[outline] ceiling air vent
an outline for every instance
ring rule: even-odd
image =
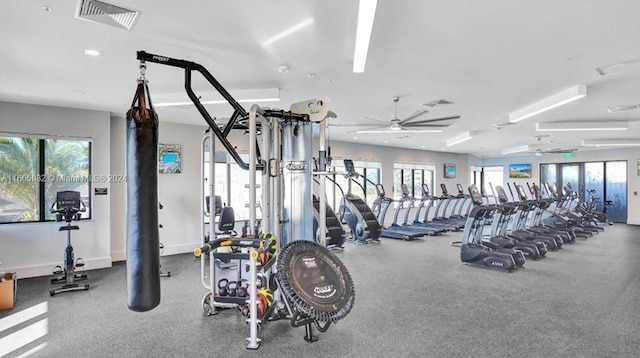
[[[607,108],[607,111],[610,113],[617,113],[627,111],[640,109],[640,104],[635,104],[633,105],[624,105]]]
[[[75,17],[81,19],[113,26],[130,30],[136,23],[139,16],[140,12],[124,8],[96,0],[78,0],[77,4]]]

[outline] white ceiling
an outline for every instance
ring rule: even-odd
[[[542,141],[542,147],[580,148],[580,139],[640,138],[640,110],[614,114],[606,112],[607,107],[640,103],[640,67],[602,77],[595,68],[640,58],[640,0],[493,0],[489,1],[457,0],[379,0],[365,72],[358,74],[351,72],[359,1],[351,0],[204,1],[111,0],[107,2],[142,12],[137,24],[131,31],[74,18],[76,2],[71,0],[7,0],[0,2],[0,31],[2,42],[0,61],[0,100],[110,111],[123,117],[133,98],[139,71],[136,50],[194,61],[206,67],[228,90],[280,87],[281,101],[263,105],[286,109],[292,103],[312,98],[330,98],[332,110],[338,115],[330,129],[330,139],[498,157],[503,149],[525,144],[536,144],[535,122],[631,120],[629,132],[558,132]],[[399,96],[398,115],[401,119],[419,108],[419,104],[443,98],[455,104],[437,107],[419,119],[456,115],[463,116],[442,133],[374,134],[354,134],[356,129],[379,124],[361,116],[390,120],[395,96]],[[576,84],[587,84],[587,97],[497,131],[491,124],[509,121],[509,113]],[[183,91],[183,70],[157,64],[148,64],[147,73],[151,95]],[[193,108],[157,108],[161,121],[205,125]],[[313,24],[264,48],[261,44],[274,35],[310,17]],[[468,130],[479,132],[474,139],[445,149],[445,140]],[[218,117],[229,116],[228,105],[210,105],[211,114]],[[84,48],[100,49],[102,56],[96,58],[83,55]],[[277,72],[279,64],[291,67],[288,73]],[[195,81],[195,88],[210,90],[200,81]],[[43,11],[45,5],[54,11]]]

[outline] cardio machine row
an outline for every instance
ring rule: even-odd
[[[541,259],[550,251],[557,251],[565,244],[575,242],[577,237],[587,238],[605,229],[593,220],[591,227],[585,227],[581,223],[566,216],[552,206],[555,199],[542,197],[539,188],[534,184],[530,186],[532,198],[528,198],[522,185],[516,185],[517,200],[508,184],[513,199],[510,203],[503,186],[496,186],[494,193],[496,204],[485,203],[476,186],[470,186],[469,190],[474,206],[466,222],[460,252],[462,262],[483,266],[503,271],[512,271],[524,265],[527,259]],[[486,228],[490,222],[492,228],[487,235]]]

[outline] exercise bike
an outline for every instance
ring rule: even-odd
[[[50,209],[50,213],[55,213],[56,221],[60,222],[64,220],[68,224],[59,228],[59,231],[67,231],[67,244],[64,257],[64,268],[60,266],[55,267],[53,273],[56,276],[50,280],[52,284],[65,283],[62,287],[48,291],[52,297],[58,293],[72,291],[85,290],[89,290],[89,284],[79,285],[76,281],[84,280],[88,278],[87,274],[81,274],[75,273],[75,268],[84,266],[84,262],[81,257],[74,261],[74,250],[71,244],[71,231],[80,229],[77,225],[71,225],[71,221],[80,221],[82,213],[86,211],[86,207],[82,201],[80,196],[80,192],[74,191],[61,191],[56,193],[56,200]]]

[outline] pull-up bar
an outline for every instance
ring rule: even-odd
[[[164,56],[148,53],[144,51],[137,51],[137,60],[156,63],[185,69],[185,89],[189,97],[218,139],[240,167],[245,170],[249,170],[249,164],[244,162],[232,144],[228,141],[227,136],[236,123],[241,118],[246,118],[248,115],[245,110],[233,97],[213,76],[208,70],[201,65],[197,63],[180,59],[176,59]],[[196,71],[200,73],[231,106],[235,110],[228,122],[222,130],[218,127],[211,116],[201,103],[199,98],[193,90],[191,85],[192,71]],[[258,162],[256,166],[256,170],[264,170],[265,166],[263,162],[257,157]]]

